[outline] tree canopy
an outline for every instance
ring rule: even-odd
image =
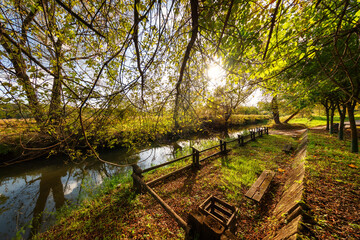
[[[156,131],[180,131],[187,124],[193,123],[211,95],[211,78],[205,73],[212,63],[217,62],[225,72],[226,84],[213,93],[226,96],[225,105],[237,106],[252,89],[261,88],[275,96],[281,94],[287,95],[298,108],[310,103],[322,101],[336,94],[332,99],[347,106],[350,116],[359,100],[360,83],[358,63],[359,59],[360,3],[356,0],[319,0],[315,1],[295,0],[244,1],[234,0],[211,1],[207,0],[136,0],[132,1],[88,0],[73,1],[51,0],[2,1],[0,2],[1,102],[17,105],[20,113],[28,116],[29,112],[36,122],[32,130],[47,135],[56,148],[69,149],[82,143],[91,147],[91,142],[96,144],[98,135],[124,135],[124,129],[115,132],[111,127],[124,121],[138,122],[142,128],[156,135]],[[166,122],[175,127],[160,129],[161,122]]]

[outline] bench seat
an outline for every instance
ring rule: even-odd
[[[253,200],[257,202],[261,202],[260,201],[268,189],[273,178],[275,174],[276,173],[270,170],[264,170],[257,180],[255,182],[246,193],[245,196],[248,198]]]

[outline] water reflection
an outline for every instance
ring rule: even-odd
[[[0,168],[0,239],[10,239],[14,237],[19,230],[24,229],[23,237],[28,239],[37,233],[46,230],[54,221],[54,217],[53,213],[67,202],[74,204],[78,203],[87,193],[92,191],[96,186],[102,183],[104,179],[112,176],[115,174],[120,174],[124,175],[129,174],[131,167],[117,167],[92,159],[78,163],[68,161],[63,157],[52,157],[54,158],[43,159],[5,168]],[[211,146],[217,143],[218,139],[224,136],[201,139],[181,141],[164,146],[155,147],[134,153],[126,150],[113,150],[102,153],[101,156],[104,160],[120,164],[126,164],[137,163],[143,169],[165,162],[170,159],[178,158],[179,152],[184,155],[189,154],[191,145],[201,150],[202,147]],[[238,132],[226,133],[230,137],[237,137]],[[31,223],[32,228],[29,227]]]
[[[59,169],[51,172],[42,172],[40,180],[39,194],[35,205],[30,236],[31,237],[37,233],[40,229],[43,215],[43,211],[45,210],[46,203],[51,190],[55,204],[55,209],[58,210],[64,205],[65,201],[64,190],[63,185],[61,181],[61,177],[66,175],[66,169]]]

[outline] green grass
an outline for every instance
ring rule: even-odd
[[[289,121],[289,124],[303,124],[310,128],[313,127],[317,126],[326,125],[326,116],[311,116],[313,117],[305,118],[294,118]],[[338,116],[334,116],[334,122],[337,123],[340,121],[340,117]],[[355,115],[355,119],[358,120],[360,120],[360,115]],[[346,118],[345,121],[348,121],[348,118]]]
[[[321,170],[326,170],[328,177],[335,179],[339,182],[345,182],[350,183],[348,179],[351,179],[351,184],[355,187],[360,187],[360,178],[353,179],[348,177],[358,175],[360,164],[360,159],[358,155],[349,151],[350,147],[350,142],[346,141],[342,141],[330,135],[319,134],[315,133],[309,134],[308,154],[307,161],[312,163],[308,165],[309,173],[313,176],[319,176]],[[353,168],[349,166],[356,166]]]
[[[268,169],[276,171],[281,171],[284,166],[292,159],[290,156],[283,153],[282,149],[284,145],[290,143],[294,146],[297,144],[295,140],[287,136],[277,135],[267,135],[262,138],[257,138],[255,142],[249,142],[245,147],[235,147],[227,157],[223,157],[221,161],[223,175],[222,176],[224,184],[223,186],[228,193],[228,199],[241,199],[242,192],[241,191],[244,187],[248,187],[252,185],[263,170]]]

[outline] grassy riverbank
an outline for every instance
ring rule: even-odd
[[[126,119],[110,119],[108,123],[100,126],[90,125],[86,128],[88,140],[96,149],[105,149],[119,147],[130,147],[145,146],[150,144],[155,141],[168,142],[181,137],[188,137],[197,134],[209,134],[213,131],[222,130],[225,125],[222,119],[216,118],[204,118],[182,123],[180,131],[174,132],[172,118],[169,116],[155,117],[157,116],[145,116]],[[0,156],[3,162],[22,156],[19,160],[28,158],[31,159],[41,156],[46,156],[63,152],[73,158],[86,157],[85,151],[88,147],[82,134],[81,127],[77,121],[72,126],[65,126],[61,130],[61,134],[51,133],[55,129],[49,129],[49,134],[45,134],[40,132],[33,119],[22,120],[8,119],[0,119]],[[268,115],[232,115],[228,122],[228,127],[237,127],[260,123],[268,120]]]
[[[290,136],[269,135],[248,144],[244,147],[237,147],[235,142],[227,147],[234,149],[226,156],[207,160],[202,166],[201,170],[195,172],[189,171],[184,174],[168,180],[154,187],[155,191],[181,216],[186,219],[189,212],[196,207],[210,195],[215,195],[233,204],[239,208],[241,213],[238,220],[239,225],[236,235],[240,238],[247,236],[259,237],[263,236],[269,231],[266,227],[267,218],[278,196],[292,156],[287,155],[281,151],[283,145],[290,142],[296,143]],[[149,194],[135,195],[131,189],[131,180],[127,177],[119,186],[106,190],[104,194],[85,202],[79,207],[62,215],[57,224],[45,233],[39,235],[34,239],[94,239],[98,238],[111,239],[184,239],[184,233],[155,200]],[[271,192],[267,197],[266,206],[258,207],[244,197],[244,193],[255,180],[263,169],[274,169],[277,173]],[[147,174],[145,179],[151,179],[180,167],[187,163],[180,162]],[[207,146],[199,146],[200,149]]]

